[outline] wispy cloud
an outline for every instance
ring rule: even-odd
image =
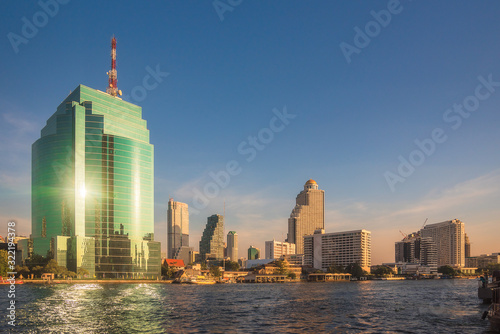
[[[396,217],[418,215],[429,215],[434,214],[439,215],[446,212],[456,211],[457,208],[473,203],[477,203],[483,199],[492,195],[500,193],[500,169],[498,169],[474,179],[465,181],[457,184],[451,188],[443,189],[436,188],[431,190],[427,195],[418,202],[396,211],[388,216],[392,217]]]

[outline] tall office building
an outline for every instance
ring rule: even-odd
[[[227,235],[227,255],[230,259],[232,261],[238,261],[238,234],[234,231],[229,231]]]
[[[209,259],[222,260],[224,257],[224,216],[215,214],[207,218],[207,223],[205,228],[203,232],[201,240],[199,244],[200,257],[204,260]]]
[[[149,133],[140,107],[103,92],[80,85],[64,99],[41,132],[41,137],[32,145],[32,230],[34,253],[45,257],[49,251],[58,262],[74,272],[83,267],[98,278],[134,278],[141,277],[154,278],[160,276],[160,243],[154,241],[154,193],[153,146],[149,142]]]
[[[191,262],[190,252],[194,249],[189,247],[189,216],[188,205],[184,203],[174,201],[173,199],[170,199],[168,203],[167,216],[167,259],[182,259],[186,265]]]
[[[257,248],[253,246],[250,246],[248,249],[248,260],[255,260],[260,259],[260,250]]]
[[[448,265],[458,267],[465,267],[465,240],[464,223],[457,219],[452,220],[434,224],[427,225],[421,229],[420,234],[422,238],[431,238],[436,247],[437,255],[437,266]]]
[[[465,258],[467,258],[471,257],[471,246],[469,238],[467,234],[465,232],[464,239],[465,237],[464,246]]]
[[[265,244],[265,258],[268,259],[276,259],[280,258],[285,255],[290,255],[295,254],[295,244],[286,242],[283,242],[277,241],[273,239],[272,241],[266,241]]]
[[[325,271],[332,265],[346,266],[355,263],[359,264],[364,270],[369,271],[371,264],[371,232],[364,229],[360,230],[331,233],[325,233],[324,229],[319,229],[313,234],[304,237],[304,265]]]
[[[324,191],[319,189],[317,183],[311,179],[306,182],[304,186],[304,190],[299,193],[296,198],[296,204],[291,213],[288,223],[288,229],[287,242],[295,244],[296,254],[303,254],[304,250],[303,244],[304,242],[303,238],[304,236],[313,234],[316,229],[324,229]]]

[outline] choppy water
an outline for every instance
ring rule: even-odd
[[[5,316],[8,303],[7,286],[0,286],[0,305],[2,316],[0,320],[0,331],[5,332],[42,333],[192,333],[311,333],[315,332],[348,333],[489,333],[489,323],[480,319],[483,311],[487,309],[477,298],[477,282],[473,280],[428,280],[424,281],[378,281],[323,283],[249,284],[231,284],[204,286],[157,284],[84,284],[43,286],[39,285],[18,285],[16,293],[16,328],[8,326]]]

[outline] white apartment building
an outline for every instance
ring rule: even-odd
[[[363,229],[359,230],[330,233],[325,233],[323,229],[318,229],[313,235],[304,236],[304,265],[309,266],[326,271],[332,265],[346,266],[353,263],[357,263],[366,271],[370,272],[371,260],[371,232]]]
[[[265,244],[265,258],[268,259],[277,259],[284,255],[288,255],[295,254],[295,244],[292,243],[284,242],[277,241],[273,239],[272,241],[266,241]]]

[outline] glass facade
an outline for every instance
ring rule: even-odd
[[[99,91],[80,85],[61,103],[42,130],[41,137],[32,146],[32,233],[34,240],[34,253],[46,256],[48,252],[62,259],[61,249],[67,249],[67,268],[77,270],[82,266],[98,278],[157,278],[160,273],[160,243],[154,241],[154,197],[154,150],[149,141],[149,133],[140,107]],[[61,246],[62,239],[55,242],[50,240],[59,236],[69,237],[67,246]]]
[[[220,260],[224,259],[224,216],[219,215],[215,214],[207,218],[207,224],[203,232],[201,240],[199,246],[200,251],[200,255],[202,259],[211,259]]]

